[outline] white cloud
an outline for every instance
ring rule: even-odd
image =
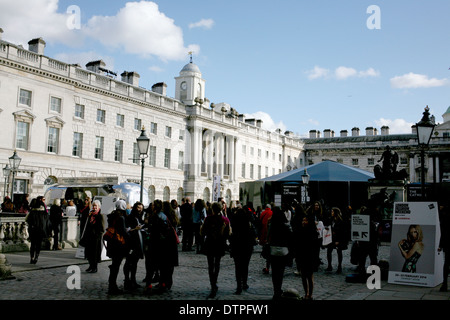
[[[260,111],[250,114],[244,114],[246,119],[258,119],[262,120],[262,128],[272,132],[276,130],[277,129],[281,129],[281,133],[282,131],[284,133],[287,129],[286,125],[281,121],[277,123],[275,123],[275,122],[268,113],[261,111]]]
[[[307,71],[308,77],[311,80],[321,78],[327,78],[329,73],[329,70],[324,68],[318,67],[320,66],[315,66],[314,69]]]
[[[3,38],[8,41],[22,45],[27,48],[26,44],[32,39],[42,37],[45,41],[58,42],[73,46],[79,45],[82,41],[82,37],[77,29],[70,29],[67,24],[70,14],[66,13],[58,13],[58,0],[17,0],[11,1],[5,0],[1,0],[1,5],[0,16],[1,26],[4,30]]]
[[[190,23],[189,26],[190,29],[194,28],[198,28],[211,29],[214,24],[214,20],[212,19],[202,19],[199,21],[194,23]]]
[[[411,72],[401,76],[397,76],[390,79],[391,87],[396,88],[402,89],[413,88],[422,88],[437,87],[441,86],[448,85],[448,79],[444,78],[444,79],[429,78],[427,75],[417,74]]]
[[[74,47],[82,45],[84,40],[90,38],[110,48],[121,48],[127,53],[145,56],[155,56],[164,61],[186,59],[188,51],[200,52],[200,47],[194,44],[185,46],[182,29],[175,24],[174,20],[161,13],[157,4],[149,1],[129,2],[113,16],[94,16],[86,18],[87,24],[81,24],[76,28],[71,27],[70,22],[73,21],[72,11],[66,12],[67,8],[58,8],[58,0],[0,0],[0,25],[4,30],[3,39],[14,43],[21,44],[26,48],[28,41],[34,38],[42,37],[46,42],[61,43]],[[58,10],[64,12],[58,14]],[[83,13],[82,7],[79,12]]]
[[[90,18],[84,30],[86,35],[97,39],[105,46],[115,48],[119,47],[132,54],[138,54],[144,56],[156,56],[164,61],[169,60],[178,60],[185,59],[188,52],[191,51],[198,53],[200,49],[198,45],[190,45],[185,47],[183,41],[183,33],[181,28],[175,25],[174,20],[167,17],[164,13],[160,12],[157,4],[153,2],[143,1],[139,2],[129,2],[114,16],[94,16]]]
[[[403,119],[396,119],[394,120],[381,118],[377,120],[375,120],[375,124],[380,127],[384,126],[388,126],[389,128],[389,133],[392,134],[406,134],[411,133],[411,126],[415,124],[414,123],[410,123],[406,121]]]
[[[351,77],[356,76],[358,73],[354,68],[350,68],[342,66],[341,66],[337,68],[336,67],[335,74],[336,79],[341,80]]]
[[[322,78],[326,79],[333,78],[339,80],[344,80],[348,78],[354,77],[361,78],[370,77],[374,77],[379,76],[379,72],[372,68],[365,70],[359,71],[353,68],[344,66],[340,66],[335,69],[333,73],[328,69],[316,66],[311,70],[307,71],[308,77],[311,80]]]

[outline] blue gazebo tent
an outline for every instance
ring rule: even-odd
[[[364,170],[333,161],[327,160],[325,161],[289,171],[261,179],[258,181],[279,181],[290,182],[295,181],[302,182],[301,176],[304,172],[305,167],[310,177],[310,181],[347,182],[349,181],[354,182],[366,182],[370,179],[374,179],[374,174]]]
[[[308,188],[308,194],[311,201],[322,200],[329,206],[337,206],[343,209],[347,206],[350,205],[356,209],[366,202],[368,198],[368,183],[369,179],[374,179],[374,174],[370,172],[357,168],[339,163],[334,161],[327,160],[322,162],[261,179],[256,181],[240,183],[240,200],[244,203],[251,201],[256,206],[275,201],[277,197],[286,202],[290,202],[295,197],[300,203],[300,189],[303,184],[301,177],[305,168],[310,177]],[[295,186],[298,186],[298,192],[295,196]],[[289,190],[289,196],[285,190]]]

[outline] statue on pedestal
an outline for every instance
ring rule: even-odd
[[[378,161],[379,162],[383,161],[381,167],[379,164],[375,165],[374,170],[375,178],[379,180],[403,180],[407,178],[407,173],[405,169],[397,171],[397,167],[399,162],[399,158],[397,153],[391,149],[389,145],[387,145],[381,157]]]

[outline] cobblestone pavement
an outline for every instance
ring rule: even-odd
[[[183,252],[179,251],[179,266],[175,268],[173,288],[164,294],[145,295],[142,281],[145,276],[144,260],[139,261],[137,278],[142,287],[134,291],[112,296],[107,295],[108,278],[110,261],[104,261],[99,264],[97,273],[92,274],[84,272],[87,266],[85,259],[73,259],[65,265],[58,262],[59,266],[31,270],[19,269],[19,263],[13,270],[14,279],[0,281],[0,300],[152,300],[156,301],[167,300],[207,301],[210,290],[206,257],[194,252]],[[346,275],[354,272],[355,266],[349,263],[349,250],[344,251],[343,274],[325,271],[326,263],[314,275],[314,300],[323,300],[450,300],[450,293],[439,292],[439,287],[429,288],[395,285],[382,281],[380,290],[368,289],[365,283],[351,283],[346,281]],[[272,299],[273,291],[271,275],[262,273],[262,269],[265,265],[265,260],[260,256],[261,246],[256,246],[250,263],[249,278],[249,288],[240,295],[235,294],[234,262],[229,255],[223,256],[218,282],[219,289],[215,301],[267,301]],[[295,262],[293,267],[286,268],[283,284],[283,290],[293,289],[304,295],[300,277],[294,274],[295,270]],[[80,269],[80,289],[69,289],[67,284],[69,277],[74,274],[67,267],[76,262]],[[65,249],[59,252],[51,251],[42,251],[40,259],[49,261],[62,251],[71,251],[75,256],[75,249]],[[379,259],[389,259],[389,246],[381,246],[379,252]],[[118,281],[119,288],[123,286],[123,273],[119,272]],[[326,262],[326,250],[321,250],[321,260]],[[335,270],[337,263],[336,251],[333,255]],[[24,253],[23,257],[29,265],[27,253]],[[36,268],[40,264],[45,262],[38,262]]]

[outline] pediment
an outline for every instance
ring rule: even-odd
[[[33,121],[36,117],[33,113],[28,110],[19,110],[21,111],[13,112],[13,114],[16,120],[22,120]]]
[[[55,116],[45,119],[46,122],[48,126],[56,127],[61,128],[65,123],[61,118],[57,116]]]

